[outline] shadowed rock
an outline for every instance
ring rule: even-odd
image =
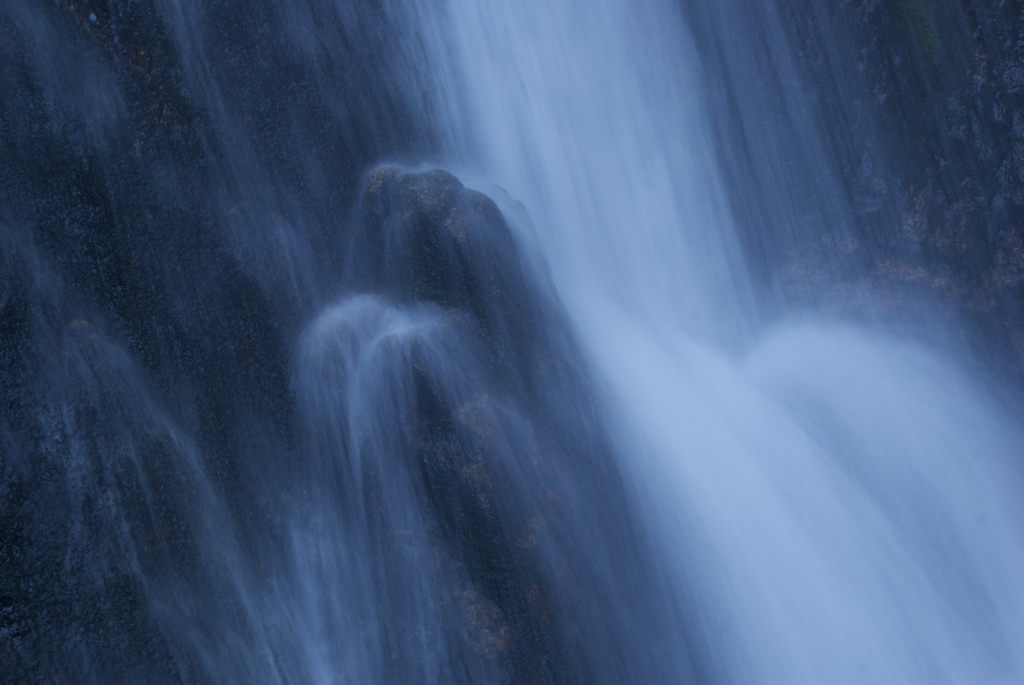
[[[643,614],[652,626],[665,618],[659,609],[636,605],[594,603],[597,597],[612,597],[611,576],[636,583],[650,573],[627,504],[627,497],[578,362],[578,353],[559,307],[549,296],[542,277],[529,268],[498,206],[484,194],[466,188],[443,169],[414,174],[383,167],[368,175],[350,257],[364,275],[358,286],[387,296],[359,306],[418,312],[435,322],[431,333],[369,334],[362,344],[377,345],[374,379],[382,407],[367,414],[381,421],[399,399],[405,440],[402,452],[369,456],[387,472],[400,460],[416,484],[417,500],[432,524],[432,544],[458,580],[444,601],[454,606],[468,650],[482,660],[495,660],[505,680],[532,682],[599,682],[626,678],[623,663],[636,660],[620,651],[611,633]],[[388,513],[369,513],[368,520],[387,520]],[[584,560],[575,550],[586,548],[595,556]],[[388,430],[363,425],[361,432]],[[357,461],[365,464],[369,455],[362,451]],[[359,375],[351,366],[343,373]]]
[[[457,309],[471,316],[496,366],[505,374],[506,380],[527,391],[541,358],[541,295],[525,275],[522,257],[506,222],[495,203],[484,194],[464,187],[452,174],[440,169],[419,173],[404,173],[388,166],[374,171],[368,179],[362,203],[363,218],[359,238],[364,241],[367,259],[373,266],[372,286],[401,301],[433,302],[445,308]]]

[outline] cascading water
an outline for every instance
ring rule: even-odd
[[[766,329],[758,325],[703,112],[694,51],[677,12],[669,3],[561,3],[549,7],[465,1],[450,2],[443,17],[425,22],[449,133],[449,160],[521,197],[538,225],[539,241],[598,376],[608,383],[622,465],[634,478],[657,541],[681,586],[698,598],[689,604],[706,646],[699,672],[723,680],[789,682],[1012,680],[1022,675],[1022,517],[1018,499],[1021,434],[1015,422],[947,358],[886,334],[837,324],[803,322]]]
[[[794,311],[772,290],[774,251],[756,276],[735,209],[746,184],[758,185],[760,241],[789,240],[799,207],[818,207],[820,221],[853,225],[822,128],[786,82],[787,124],[777,138],[744,146],[707,83],[756,62],[753,51],[725,59],[714,46],[744,51],[739,16],[774,16],[767,1],[507,3],[460,0],[356,4],[277,0],[11,2],[1,3],[0,264],[0,680],[14,682],[1011,682],[1024,676],[1024,517],[1019,500],[1021,428],[1011,409],[950,356],[881,324],[830,323],[828,308]],[[784,53],[777,21],[766,40]],[[785,165],[804,164],[789,188]],[[756,130],[745,110],[739,128]]]

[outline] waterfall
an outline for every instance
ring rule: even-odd
[[[501,4],[454,0],[440,17],[423,9],[442,123],[447,125],[447,163],[500,186],[524,202],[537,227],[520,230],[542,250],[595,373],[606,384],[620,463],[633,479],[649,524],[706,644],[700,671],[713,680],[764,682],[978,682],[1020,678],[1022,554],[1018,423],[952,358],[877,325],[844,324],[826,310],[796,312],[768,325],[759,314],[722,183],[697,55],[679,9],[668,3],[563,2],[555,5]],[[806,153],[796,161],[823,169],[823,160]],[[818,179],[839,206],[840,188]]]
[[[909,159],[879,148],[901,136],[866,103],[913,100],[857,80],[869,60],[823,2],[791,0],[331,1],[293,0],[0,0],[0,624],[0,681],[206,683],[1012,682],[1024,678],[1024,538],[1019,401],[982,356],[997,344],[961,332],[1004,312],[964,296],[973,321],[926,294],[931,283],[960,298],[965,282],[932,262],[971,241],[943,233],[926,245],[928,185],[905,212],[894,198]],[[966,60],[966,14],[900,0],[892,34],[913,45],[921,93],[943,84],[922,65],[929,54]],[[970,197],[940,208],[962,224],[983,204],[995,214],[1014,200],[1003,168],[1001,204]],[[998,288],[1013,289],[1013,253],[980,250]],[[985,176],[937,144],[938,168]],[[797,13],[818,52],[793,42],[785,17]]]

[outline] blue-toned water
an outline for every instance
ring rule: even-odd
[[[535,224],[523,237],[538,242],[612,410],[620,464],[629,473],[660,553],[675,572],[675,592],[691,601],[691,618],[706,644],[706,672],[727,682],[971,682],[1020,678],[1022,537],[1020,459],[1024,443],[1016,418],[970,379],[962,361],[903,338],[897,331],[839,323],[827,309],[800,310],[767,325],[764,299],[759,312],[718,163],[697,50],[677,9],[668,3],[561,3],[545,6],[452,2],[442,20],[424,9],[440,85],[438,107],[448,128],[446,162],[503,187],[523,201]],[[811,156],[799,160],[810,166],[823,163]]]
[[[1024,679],[1024,440],[1014,379],[999,377],[985,336],[924,292],[841,280],[878,267],[866,257],[894,249],[892,272],[928,274],[929,261],[894,238],[871,243],[871,230],[906,235],[906,218],[876,207],[862,232],[840,158],[872,132],[822,117],[821,93],[854,93],[857,61],[827,21],[814,25],[831,43],[835,87],[801,81],[803,53],[781,20],[783,3],[753,2],[415,0],[388,2],[59,2],[3,2],[0,321],[0,682],[356,683],[462,682],[999,683]],[[901,169],[898,154],[870,158],[879,189]],[[862,107],[852,94],[830,104],[837,111]],[[802,254],[807,234],[828,236]]]

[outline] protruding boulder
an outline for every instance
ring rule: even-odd
[[[593,597],[610,595],[606,568],[615,576],[636,581],[647,576],[645,553],[638,545],[624,491],[585,378],[565,319],[545,278],[524,257],[497,203],[441,169],[412,174],[394,168],[380,168],[368,175],[349,253],[349,288],[380,294],[379,306],[432,320],[431,327],[405,327],[401,344],[383,346],[379,333],[367,334],[383,355],[355,355],[376,365],[372,383],[383,404],[363,414],[401,424],[404,440],[386,451],[359,453],[359,463],[379,463],[383,470],[408,476],[430,532],[421,536],[439,558],[449,559],[458,580],[456,616],[469,653],[519,683],[622,681],[624,660],[610,631],[577,629],[594,615]],[[574,554],[580,520],[596,532],[601,562]],[[634,624],[634,607],[627,602],[608,609],[608,625]]]
[[[467,188],[449,172],[440,169],[408,174],[390,166],[372,171],[366,185],[362,205],[361,238],[366,251],[359,251],[372,270],[373,287],[401,300],[428,301],[472,315],[494,355],[508,364],[510,345],[525,353],[533,347],[539,328],[538,294],[525,273],[522,257],[506,222],[495,202],[482,193]]]

